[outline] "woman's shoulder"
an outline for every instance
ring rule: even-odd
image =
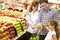
[[[31,14],[31,12],[28,12],[27,16],[30,16]]]
[[[48,32],[53,35],[53,34],[57,34],[55,33],[57,32],[53,31]]]

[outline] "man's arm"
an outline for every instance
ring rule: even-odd
[[[58,11],[55,11],[54,14],[54,20],[58,22]]]

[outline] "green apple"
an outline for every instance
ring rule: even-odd
[[[36,36],[36,40],[39,40],[39,38],[40,37]]]
[[[36,40],[36,37],[34,37],[33,40]]]
[[[41,26],[39,25],[36,27],[39,29],[41,29]]]
[[[32,36],[30,39],[31,40],[33,40]]]
[[[23,31],[21,30],[16,31],[19,33]]]
[[[3,38],[5,40],[9,40],[9,38],[7,36]]]
[[[20,29],[20,27],[16,28],[17,31],[21,30]]]
[[[19,34],[18,32],[18,35],[22,35],[23,33],[24,32],[20,32]]]

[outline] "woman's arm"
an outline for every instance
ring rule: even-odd
[[[26,19],[28,23],[28,24],[32,24],[31,20],[30,19],[30,15],[32,14],[28,14],[27,16],[26,14]]]
[[[51,30],[46,26],[45,28],[49,31]]]
[[[52,36],[53,40],[57,40],[56,34],[53,34]]]

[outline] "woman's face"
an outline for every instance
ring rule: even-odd
[[[35,6],[33,6],[32,8],[35,12],[36,11],[38,10],[38,6],[33,7]]]
[[[49,22],[48,24],[48,28],[52,30],[53,28],[52,24],[51,26]]]

